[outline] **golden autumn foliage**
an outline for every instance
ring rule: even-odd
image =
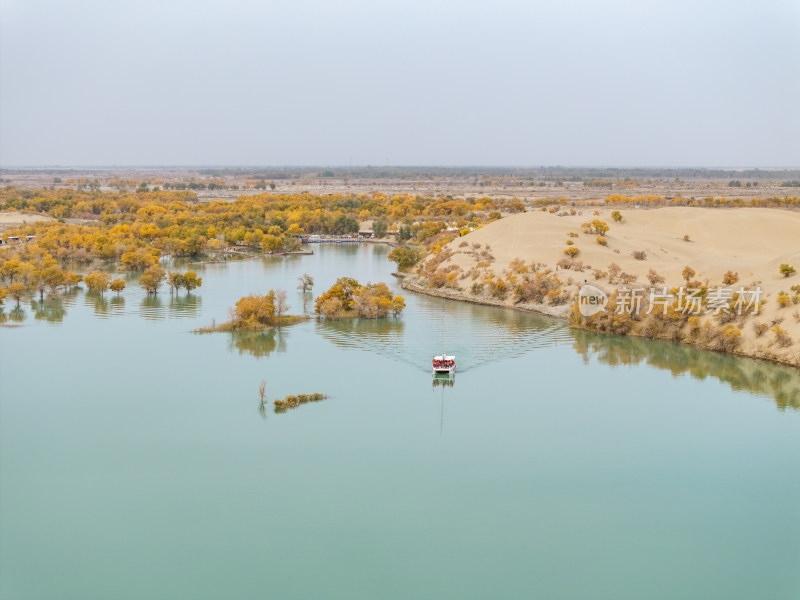
[[[584,233],[589,234],[604,235],[609,230],[609,226],[605,222],[598,219],[594,219],[590,222],[587,222],[582,224],[581,226],[584,231]]]
[[[167,284],[170,288],[171,293],[177,293],[181,288],[185,288],[188,293],[197,288],[202,286],[202,278],[198,276],[196,272],[192,270],[188,270],[184,273],[170,271],[167,276],[166,280]]]
[[[240,298],[236,303],[232,312],[234,328],[239,329],[256,329],[265,326],[271,325],[275,314],[275,290],[270,290],[267,294],[263,295],[253,294]]]
[[[202,278],[193,270],[187,270],[183,275],[183,286],[188,293],[202,286]]]
[[[443,220],[454,221],[460,228],[485,222],[489,217],[480,210],[494,204],[509,212],[517,212],[523,208],[518,200],[462,199],[400,195],[389,197],[381,193],[351,195],[279,194],[269,193],[241,196],[235,201],[199,202],[192,191],[103,192],[67,189],[22,190],[10,187],[0,190],[0,203],[4,210],[31,211],[52,216],[57,219],[75,218],[88,220],[86,224],[78,225],[56,222],[39,222],[8,230],[3,236],[34,235],[37,243],[58,259],[119,261],[123,255],[131,253],[124,261],[126,269],[142,271],[152,264],[152,258],[136,250],[143,248],[158,250],[154,255],[186,256],[202,254],[213,239],[226,245],[243,243],[250,247],[272,252],[289,249],[296,241],[295,236],[305,233],[338,234],[358,231],[358,220],[374,220],[381,232],[405,220],[415,223],[411,234],[421,239],[443,230],[447,225]]]
[[[239,299],[230,311],[231,320],[221,324],[194,330],[198,333],[204,333],[224,331],[231,332],[256,332],[296,324],[308,319],[308,316],[284,314],[288,308],[285,291],[280,289],[271,290],[265,294],[253,293]],[[258,349],[263,338],[234,338],[234,343],[241,349],[249,345],[248,339],[256,345],[246,349],[257,356],[265,355],[269,353],[271,349],[262,355],[263,348]]]
[[[27,287],[25,284],[17,282],[9,285],[7,289],[8,295],[15,299],[18,305],[23,295],[27,292]]]
[[[103,273],[98,271],[94,271],[84,276],[84,282],[88,290],[94,292],[98,292],[102,295],[109,287],[110,281],[110,277],[107,273]]]
[[[729,270],[724,275],[722,281],[723,285],[730,286],[728,285],[733,285],[739,281],[739,276],[738,272],[734,272]]]
[[[329,289],[315,300],[315,313],[331,318],[347,316],[355,316],[365,318],[376,318],[385,317],[391,314],[398,315],[405,307],[405,302],[402,296],[393,296],[387,285],[383,282],[362,284],[352,278],[344,277],[339,279]]]
[[[250,251],[280,252],[299,249],[301,234],[337,234],[359,231],[359,220],[372,220],[380,234],[395,230],[399,239],[442,245],[454,237],[469,232],[489,220],[488,210],[518,212],[525,208],[517,199],[430,197],[403,194],[388,196],[382,193],[356,194],[265,193],[241,196],[234,201],[218,200],[200,203],[193,189],[224,188],[223,183],[171,183],[153,179],[126,180],[118,178],[109,183],[119,191],[102,193],[94,180],[74,179],[62,183],[75,186],[29,190],[10,186],[0,189],[0,209],[6,211],[26,211],[54,218],[9,228],[0,234],[1,239],[17,238],[30,241],[10,244],[0,253],[0,276],[7,286],[20,281],[30,291],[43,292],[57,288],[45,281],[43,269],[60,264],[62,268],[78,264],[87,270],[95,270],[99,262],[118,264],[122,269],[142,273],[151,293],[157,291],[159,282],[153,280],[153,272],[144,276],[148,269],[158,266],[160,258],[215,254],[230,246],[243,246]],[[396,255],[404,266],[411,266],[419,256],[414,249]],[[198,276],[188,287],[199,287],[201,280]],[[66,271],[64,287],[68,287],[71,275]],[[125,187],[136,187],[136,191],[125,191]],[[458,231],[444,231],[454,225]],[[171,189],[159,192],[159,186]]]
[[[126,285],[125,281],[121,278],[116,278],[111,281],[109,285],[110,289],[118,294],[125,289]]]
[[[144,274],[138,278],[140,286],[146,290],[148,294],[157,295],[158,290],[166,276],[166,272],[158,266],[151,266],[145,270]]]

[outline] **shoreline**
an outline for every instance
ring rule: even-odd
[[[187,264],[197,265],[208,264],[226,264],[230,262],[252,260],[262,258],[266,258],[292,256],[305,256],[315,254],[313,249],[308,248],[304,249],[291,251],[259,254],[251,253],[231,254],[231,256],[236,256],[240,257],[232,260],[207,260],[193,261]],[[401,246],[402,244],[396,241],[392,241],[386,237],[379,239],[360,239],[358,243],[381,244],[393,247]]]
[[[758,360],[800,369],[800,364],[794,363],[774,357],[740,351],[729,351],[707,348],[682,340],[676,341],[644,336],[636,333],[623,334],[606,332],[578,326],[571,323],[569,317],[572,311],[572,303],[560,306],[521,304],[509,304],[499,300],[472,296],[463,291],[450,288],[432,288],[425,285],[419,276],[407,273],[391,273],[400,280],[400,285],[402,289],[430,296],[444,299],[538,314],[564,321],[570,329],[592,332],[597,334],[636,338],[657,341],[670,342],[694,348],[698,350],[744,358]]]
[[[231,254],[228,256],[236,256],[240,257],[230,260],[207,260],[195,261],[188,263],[193,265],[204,264],[226,264],[234,262],[239,262],[269,257],[279,257],[293,255],[312,255],[314,254],[313,250],[305,250],[303,251],[288,251],[283,253],[263,254],[255,254],[251,253]]]
[[[393,241],[386,237],[387,238],[371,239],[365,239],[361,241],[372,244],[383,244],[387,245],[391,247],[399,247],[403,245],[402,243],[397,241]]]
[[[291,326],[311,320],[311,316],[305,315],[285,315],[280,317],[283,321],[279,323],[263,324],[251,327],[235,327],[234,321],[229,321],[216,325],[202,327],[191,330],[191,333],[197,334],[218,333],[258,332],[264,332]]]
[[[400,285],[402,289],[430,296],[474,304],[489,306],[539,314],[568,322],[568,316],[571,311],[571,305],[552,306],[543,304],[512,304],[499,300],[495,300],[488,298],[472,296],[463,291],[450,288],[432,288],[422,283],[422,279],[415,275],[404,273],[391,273],[396,277],[401,280]]]

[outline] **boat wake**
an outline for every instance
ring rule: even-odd
[[[483,307],[459,306],[454,311],[451,303],[444,312],[439,305],[426,305],[416,306],[398,319],[371,320],[319,321],[316,329],[324,338],[341,347],[364,350],[412,365],[430,373],[432,356],[442,353],[442,328],[447,353],[458,356],[458,373],[464,372],[541,349],[574,342],[574,337],[565,323],[525,313],[516,313]]]

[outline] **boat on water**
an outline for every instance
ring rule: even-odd
[[[432,370],[434,374],[441,373],[454,374],[456,370],[456,365],[455,356],[450,356],[443,354],[442,355],[434,356],[432,362]]]

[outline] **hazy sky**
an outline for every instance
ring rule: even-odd
[[[176,1],[0,0],[0,165],[348,165],[421,165],[800,166],[800,0],[543,1],[408,0]]]

